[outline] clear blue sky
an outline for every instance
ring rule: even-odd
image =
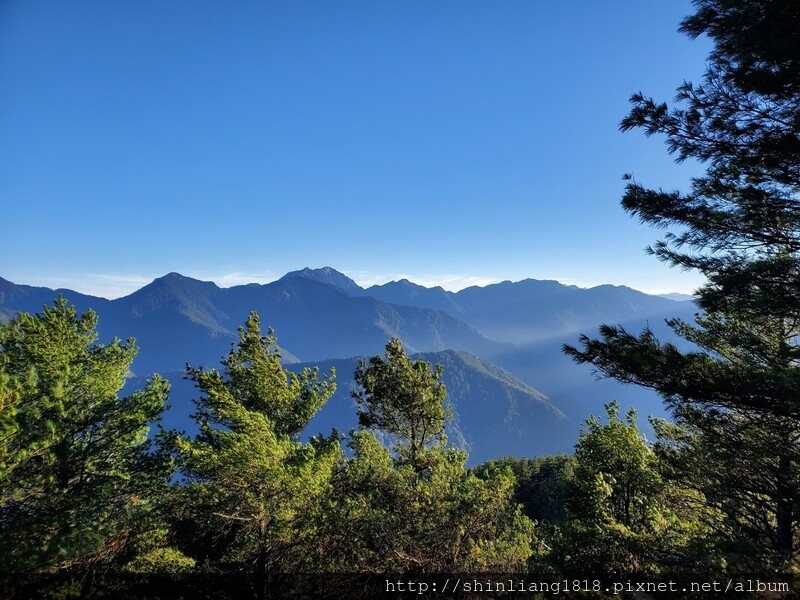
[[[331,265],[365,285],[403,277],[452,289],[508,279],[554,279],[583,286],[614,282],[651,292],[692,291],[701,279],[667,267],[642,251],[660,235],[627,216],[619,206],[627,171],[645,185],[684,190],[700,166],[674,164],[661,140],[616,129],[635,90],[669,101],[682,80],[700,81],[710,43],[677,34],[678,22],[693,9],[687,0],[329,1],[234,2],[127,0],[8,0],[0,4],[0,211],[3,235],[0,276],[18,283],[72,288],[108,297],[120,296],[171,270],[224,285],[270,281],[293,269]]]

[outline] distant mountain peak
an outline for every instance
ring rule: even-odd
[[[397,288],[414,291],[419,291],[423,290],[428,291],[432,289],[413,282],[406,278],[398,280],[393,280],[381,285],[375,285],[368,289],[379,288],[381,287],[387,289]]]
[[[153,280],[150,285],[159,285],[180,286],[188,284],[192,282],[198,281],[183,275],[177,272],[171,272]]]
[[[406,278],[401,279],[388,282],[382,285],[375,285],[368,289],[371,289],[380,287],[391,288],[394,286],[399,286],[412,289],[412,290],[419,291],[434,292],[448,294],[446,290],[439,285],[430,287],[419,284]]]
[[[185,276],[180,273],[176,272],[171,272],[159,277],[155,278],[152,283],[161,282],[173,282],[178,281],[191,280],[191,278]]]
[[[334,286],[350,294],[359,294],[364,291],[356,282],[342,273],[331,267],[325,265],[325,267],[313,269],[308,267],[287,273],[281,279],[299,277],[309,279]]]
[[[608,284],[601,284],[587,289],[592,290],[622,290],[633,291],[641,293],[644,293],[624,285]]]
[[[195,292],[199,290],[218,290],[219,286],[215,283],[211,281],[205,281],[186,276],[177,272],[171,272],[155,279],[149,284],[138,290],[131,295],[135,295],[143,290],[149,290],[163,288],[167,288],[175,290],[183,290]]]

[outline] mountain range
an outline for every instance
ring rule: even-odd
[[[647,408],[650,413],[662,414],[660,402],[651,393],[607,381],[597,383],[588,368],[577,367],[559,351],[562,343],[575,343],[580,333],[592,334],[600,323],[623,323],[636,330],[646,325],[670,333],[661,325],[668,316],[689,319],[697,311],[693,303],[648,295],[626,287],[605,285],[587,289],[530,279],[448,292],[440,287],[427,288],[405,280],[364,288],[332,267],[292,271],[273,283],[241,285],[227,288],[174,273],[165,275],[127,296],[110,301],[72,291],[19,285],[0,278],[0,319],[8,319],[18,311],[37,312],[61,294],[81,312],[92,307],[98,314],[100,340],[134,337],[140,350],[133,366],[132,385],[152,373],[165,374],[174,385],[168,422],[188,427],[193,389],[180,377],[186,364],[214,367],[237,339],[237,329],[252,309],[260,313],[262,326],[275,329],[285,366],[319,365],[322,371],[335,366],[340,390],[310,425],[309,434],[336,428],[344,432],[356,425],[355,412],[350,395],[351,377],[360,357],[381,353],[388,338],[399,337],[408,351],[445,367],[445,381],[455,417],[449,431],[450,439],[469,449],[471,463],[512,453],[526,456],[572,450],[581,423],[591,414],[602,414],[602,403],[615,398]]]

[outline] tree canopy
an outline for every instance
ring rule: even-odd
[[[615,324],[602,325],[597,338],[583,337],[564,352],[605,376],[657,390],[674,419],[653,421],[656,443],[646,442],[633,409],[622,415],[616,401],[605,405],[606,419],[590,416],[571,457],[505,458],[468,470],[466,451],[450,444],[445,433],[451,414],[440,367],[409,356],[398,338],[356,368],[354,392],[360,427],[347,438],[350,454],[342,451],[339,432],[303,438],[309,422],[335,391],[334,372],[322,377],[316,368],[293,374],[284,368],[273,331],[263,335],[258,313],[250,313],[219,369],[187,366],[186,375],[197,387],[194,435],[170,431],[151,444],[148,427],[161,416],[170,386],[156,375],[141,390],[121,395],[137,351],[134,340],[98,343],[96,313],[78,314],[62,297],[40,314],[20,314],[0,325],[0,572],[75,573],[81,578],[98,570],[257,574],[263,584],[273,572],[509,573],[545,569],[552,573],[658,574],[703,569],[797,571],[800,559],[800,64],[800,3],[790,0],[695,0],[696,11],[682,22],[681,31],[691,37],[708,35],[714,44],[702,82],[681,84],[672,106],[636,92],[620,128],[662,136],[675,159],[699,161],[706,169],[685,191],[663,191],[626,176],[623,209],[665,233],[649,251],[671,266],[699,271],[707,281],[694,293],[699,312],[693,322],[667,321],[682,344],[659,341],[649,328],[634,334]]]
[[[170,388],[166,381],[155,375],[144,389],[125,397],[119,396],[137,351],[132,339],[123,344],[117,339],[106,345],[97,343],[97,315],[91,310],[79,316],[63,297],[50,306],[46,306],[41,314],[20,314],[0,326],[0,491],[0,564],[5,572],[33,570],[80,569],[108,562],[122,552],[129,540],[147,524],[154,489],[165,487],[172,468],[162,455],[152,452],[148,436],[149,425],[160,418]]]
[[[353,376],[358,387],[352,394],[358,403],[359,424],[364,428],[382,430],[400,442],[396,447],[403,461],[408,461],[417,472],[425,468],[424,458],[425,450],[433,445],[446,443],[445,424],[451,415],[451,409],[445,404],[446,388],[440,380],[443,373],[441,365],[432,369],[429,363],[421,359],[413,360],[407,356],[399,339],[395,338],[386,344],[386,358],[377,355],[360,364]]]
[[[521,570],[531,552],[533,525],[513,500],[517,480],[509,468],[490,468],[479,477],[465,468],[467,453],[448,445],[444,430],[451,411],[445,406],[446,388],[441,382],[442,368],[408,356],[398,338],[386,344],[386,357],[374,356],[360,365],[354,376],[359,387],[353,392],[358,401],[361,429],[350,436],[353,458],[343,463],[335,477],[334,494],[328,514],[328,542],[325,546],[329,568],[360,571],[438,573],[480,571],[513,572]],[[375,434],[388,434],[392,450],[382,445]]]
[[[316,437],[306,444],[299,441],[299,433],[334,392],[333,372],[325,379],[319,379],[317,370],[307,369],[297,375],[282,368],[276,339],[272,333],[262,336],[259,315],[253,311],[239,331],[239,342],[222,361],[223,370],[187,367],[187,377],[194,381],[201,393],[194,418],[200,433],[192,439],[180,435],[175,441],[180,470],[185,478],[187,520],[195,525],[193,548],[197,559],[242,567],[262,575],[270,570],[284,571],[301,568],[305,554],[299,550],[306,537],[315,500],[327,489],[333,468],[340,459],[338,436]]]
[[[800,165],[800,5],[783,0],[697,0],[697,11],[682,22],[681,30],[692,37],[706,33],[714,42],[702,84],[682,83],[673,108],[638,93],[631,97],[633,108],[621,124],[621,130],[641,129],[646,135],[661,134],[678,161],[693,159],[706,164],[705,175],[695,178],[688,193],[647,188],[629,176],[622,207],[643,222],[668,231],[649,251],[672,266],[700,271],[708,281],[694,293],[701,312],[693,325],[677,320],[668,321],[675,332],[695,346],[688,352],[656,339],[649,329],[636,336],[615,325],[602,325],[599,339],[581,338],[582,348],[564,347],[575,360],[593,364],[599,373],[659,391],[678,421],[710,444],[746,445],[759,455],[748,454],[748,465],[769,464],[771,492],[756,496],[765,515],[758,544],[770,540],[772,566],[787,564],[795,555],[797,498],[794,462],[798,454],[796,429],[800,415],[800,337]],[[766,443],[776,426],[786,433],[778,443]],[[705,461],[707,474],[726,466]],[[746,442],[738,423],[749,423]]]

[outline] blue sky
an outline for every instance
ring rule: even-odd
[[[678,23],[693,9],[685,0],[570,1],[291,1],[271,2],[11,0],[0,4],[0,208],[4,225],[0,276],[18,283],[70,288],[107,297],[124,295],[170,270],[226,285],[270,281],[293,269],[331,265],[365,285],[401,278],[452,289],[510,279],[554,279],[577,285],[622,284],[650,292],[691,292],[701,281],[697,275],[669,268],[642,251],[660,235],[626,215],[619,206],[626,171],[648,186],[685,190],[702,166],[674,163],[660,139],[617,132],[631,93],[638,91],[669,101],[682,80],[700,81],[710,43],[677,34]]]

